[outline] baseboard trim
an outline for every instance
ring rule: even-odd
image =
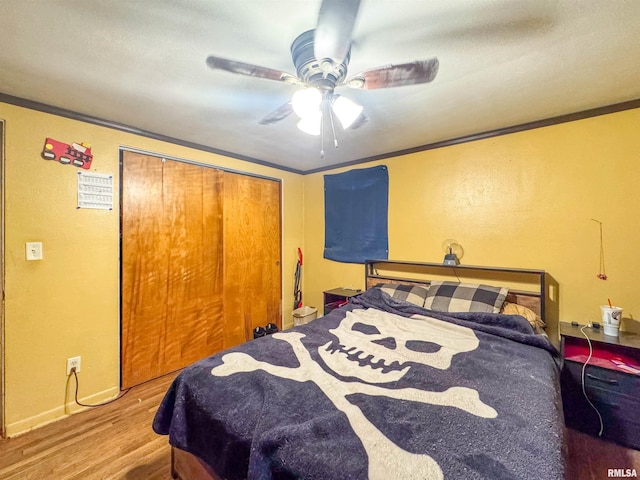
[[[79,412],[87,410],[88,407],[83,407],[76,404],[75,400],[52,409],[27,418],[6,424],[5,433],[6,437],[15,437],[57,421],[61,420]],[[82,403],[89,404],[98,404],[116,398],[120,393],[119,387],[115,386],[78,400]]]

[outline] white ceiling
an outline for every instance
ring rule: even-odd
[[[204,63],[209,54],[267,67],[295,74],[289,48],[296,35],[315,27],[321,0],[3,0],[0,4],[0,93],[52,106],[159,135],[302,172],[355,161],[443,141],[632,100],[640,99],[640,0],[363,0],[354,30],[349,76],[369,68],[438,56],[440,70],[433,83],[368,91],[341,87],[336,91],[362,104],[369,122],[355,130],[337,131],[339,147],[334,150],[331,138],[325,138],[325,158],[320,159],[320,139],[298,131],[295,114],[274,125],[259,125],[261,118],[289,100],[296,87],[282,83],[211,70]]]

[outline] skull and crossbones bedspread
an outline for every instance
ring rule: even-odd
[[[222,477],[228,479],[303,479],[333,480],[356,479],[563,479],[563,426],[556,351],[544,335],[535,334],[524,317],[481,313],[441,314],[396,300],[375,288],[355,298],[352,303],[308,324],[263,337],[202,360],[185,369],[173,382],[156,414],[152,428],[159,434],[167,434],[172,445],[200,457]]]

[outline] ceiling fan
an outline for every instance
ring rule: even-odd
[[[291,53],[297,76],[282,71],[214,56],[207,57],[206,63],[210,68],[253,77],[283,82],[295,86],[304,87],[294,93],[291,100],[261,119],[260,124],[271,124],[282,120],[294,112],[300,117],[298,128],[307,133],[318,135],[323,134],[326,120],[333,131],[334,144],[337,148],[333,116],[337,117],[344,129],[359,127],[367,121],[363,113],[363,107],[344,96],[334,93],[336,87],[346,86],[358,89],[373,89],[397,87],[431,82],[437,74],[439,65],[437,57],[395,65],[388,65],[366,70],[351,76],[347,75],[351,51],[351,37],[361,0],[322,0],[316,28],[300,34],[291,44]]]

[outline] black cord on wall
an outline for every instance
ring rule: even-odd
[[[125,396],[130,390],[130,388],[126,390],[113,399],[97,404],[89,404],[81,403],[78,399],[79,382],[76,369],[72,367],[71,372],[74,376],[75,380],[75,392],[74,399],[76,404],[80,406],[94,408],[102,406],[107,405],[116,401]]]

